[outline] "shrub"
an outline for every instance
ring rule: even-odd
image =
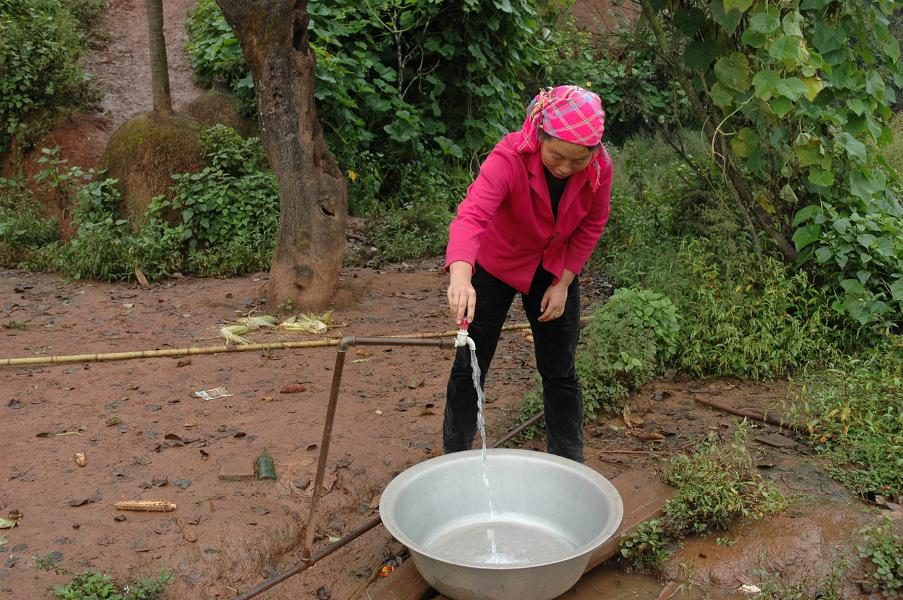
[[[21,179],[8,179],[0,178],[0,265],[20,268],[32,266],[39,267],[43,261],[39,259],[42,249],[56,242],[59,238],[59,231],[56,221],[45,216],[43,209],[27,189]]]
[[[63,273],[75,279],[95,279],[107,281],[129,281],[133,276],[135,264],[130,251],[130,239],[128,221],[108,216],[101,220],[83,223],[79,225],[77,233],[70,243],[62,248],[60,259],[60,268]]]
[[[584,333],[577,355],[577,371],[581,381],[586,412],[590,418],[594,418],[598,409],[610,410],[618,407],[629,392],[650,381],[668,362],[676,351],[679,323],[676,308],[668,298],[650,290],[621,288],[601,307],[595,313]]]
[[[830,308],[830,296],[813,284],[805,272],[796,272],[775,259],[763,257],[760,262],[751,257],[737,261],[719,259],[717,250],[700,241],[692,241],[683,246],[676,258],[682,266],[674,275],[692,283],[681,290],[675,302],[685,317],[679,359],[679,368],[692,375],[733,376],[760,379],[788,374],[812,361],[827,361],[856,337],[854,333],[847,332],[840,316]]]
[[[90,86],[90,77],[79,68],[79,58],[85,47],[84,25],[90,22],[98,12],[89,1],[60,2],[56,0],[0,0],[0,124],[0,157],[8,151],[14,137],[26,142],[43,128],[37,121],[43,121],[45,125],[57,110],[79,106],[93,98]]]

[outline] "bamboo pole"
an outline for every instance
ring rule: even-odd
[[[311,348],[337,346],[340,338],[326,338],[328,339],[233,345],[227,345],[150,350],[38,357],[8,358],[0,359],[0,366],[26,366],[89,362],[103,362],[123,360],[187,356],[226,353],[279,350]],[[410,339],[423,339],[449,337],[457,335],[457,329],[440,332],[424,332],[389,336]],[[503,326],[502,331],[522,330],[530,327],[529,323],[517,323]],[[589,317],[583,317],[580,321],[586,321]]]

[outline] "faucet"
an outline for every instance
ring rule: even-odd
[[[468,330],[469,324],[466,318],[461,322],[454,344],[455,348],[460,347],[467,346],[470,350],[475,351],[475,343],[472,338],[469,337]]]

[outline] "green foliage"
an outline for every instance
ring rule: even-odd
[[[166,586],[174,577],[170,571],[163,570],[157,578],[145,578],[133,584],[124,586],[121,592],[111,576],[94,571],[87,571],[73,575],[71,580],[65,585],[53,586],[53,596],[62,600],[160,600]]]
[[[676,308],[668,298],[650,290],[627,288],[619,288],[610,299],[595,312],[591,321],[583,333],[576,360],[578,376],[581,380],[585,410],[589,418],[594,418],[598,409],[609,410],[618,408],[629,392],[650,381],[669,361],[676,351],[679,322]]]
[[[879,159],[878,147],[893,139],[888,125],[895,96],[894,85],[903,82],[899,61],[900,45],[888,28],[895,4],[884,0],[849,2],[812,1],[799,3],[726,2],[695,0],[672,12],[659,12],[655,18],[665,25],[669,41],[682,55],[684,65],[675,65],[709,104],[707,117],[719,126],[720,133],[729,137],[730,157],[752,185],[755,209],[766,212],[776,237],[792,238],[800,265],[814,259],[817,273],[834,284],[841,298],[833,308],[878,332],[901,327],[903,291],[903,250],[899,223],[903,214],[897,178],[889,179],[886,164]]]
[[[641,30],[635,35],[625,33],[617,37],[595,35],[579,29],[568,19],[562,18],[564,23],[556,31],[546,81],[550,83],[573,83],[594,91],[600,95],[606,111],[606,119],[613,125],[605,131],[608,143],[622,143],[633,135],[654,130],[660,121],[690,122],[694,121],[685,95],[669,72],[648,30]]]
[[[98,13],[95,2],[85,0],[61,2],[57,0],[0,0],[0,125],[0,155],[7,153],[14,138],[26,142],[38,133],[53,115],[57,110],[79,106],[93,98],[89,85],[90,77],[79,68],[79,58],[85,47],[84,27],[92,22]]]
[[[71,171],[56,165],[48,169],[45,179],[53,189],[74,193],[77,203],[73,219],[78,228],[75,236],[50,263],[70,277],[118,281],[131,280],[137,267],[152,281],[183,270],[204,276],[226,276],[267,269],[274,248],[279,206],[275,177],[267,168],[264,154],[257,138],[245,139],[229,128],[219,125],[203,132],[201,138],[208,166],[198,173],[173,175],[175,195],[169,200],[159,198],[150,204],[137,232],[119,215],[122,199],[113,179],[90,179],[97,174]],[[36,253],[33,264],[45,264],[49,253]]]
[[[674,539],[689,534],[702,534],[714,529],[724,529],[735,519],[754,520],[779,512],[786,507],[787,501],[772,483],[763,479],[756,470],[755,461],[746,446],[750,427],[741,422],[730,443],[716,443],[712,438],[699,450],[691,455],[679,455],[673,458],[666,479],[667,483],[677,488],[677,493],[665,506],[662,522],[665,533]]]
[[[713,436],[698,450],[690,455],[683,454],[673,457],[666,478],[667,483],[677,488],[675,496],[665,504],[663,517],[646,523],[629,536],[622,538],[621,555],[636,567],[656,568],[662,564],[668,554],[665,546],[689,535],[696,535],[727,528],[734,520],[757,520],[785,509],[788,503],[773,483],[763,480],[756,469],[755,460],[746,447],[750,426],[744,421],[739,423],[731,442],[720,442]]]
[[[489,149],[506,131],[519,125],[530,94],[523,82],[538,80],[546,43],[538,34],[546,1],[468,0],[452,2],[384,0],[366,3],[343,0],[336,2],[308,2],[310,45],[317,58],[315,98],[328,143],[348,181],[350,214],[380,217],[389,228],[394,227],[384,209],[410,208],[422,204],[444,205],[446,172],[460,173],[472,160]],[[231,86],[249,114],[255,112],[253,82],[236,39],[213,0],[200,0],[189,21],[189,50],[197,79],[205,84],[220,80]],[[434,184],[420,192],[406,186],[417,163],[421,182]],[[431,242],[417,247],[412,256],[435,244]],[[389,247],[385,252],[398,258],[403,255]],[[430,230],[428,237],[435,240],[443,234]],[[386,243],[396,245],[392,233]]]
[[[886,517],[880,525],[868,527],[860,531],[863,536],[863,544],[858,547],[860,557],[867,560],[866,579],[879,591],[883,593],[885,597],[890,599],[903,597],[903,543],[894,530],[894,523]]]
[[[842,366],[819,371],[814,370],[802,376],[792,414],[806,424],[810,437],[819,451],[830,459],[831,474],[858,494],[903,495],[903,406],[900,401],[903,396],[903,351],[898,340],[892,340],[845,360]]]
[[[454,215],[445,207],[420,202],[401,208],[391,208],[377,214],[369,224],[370,239],[380,250],[380,258],[387,262],[396,262],[441,254],[444,250],[448,240],[448,227]]]
[[[96,279],[106,281],[129,281],[133,276],[134,263],[130,251],[128,221],[108,215],[101,220],[81,223],[78,228],[77,235],[61,251],[59,267],[64,274],[75,279]]]
[[[111,576],[94,571],[89,571],[74,575],[69,583],[65,585],[54,586],[53,591],[54,597],[64,600],[124,600],[123,596],[119,591]]]
[[[899,177],[903,177],[903,113],[897,113],[893,118],[890,124],[893,136],[893,141],[880,150],[883,157],[888,163],[891,168],[896,172]]]
[[[202,275],[224,276],[267,269],[274,247],[279,214],[279,197],[275,176],[266,166],[266,160],[257,138],[242,139],[234,130],[222,125],[217,125],[204,132],[201,139],[209,165],[198,173],[173,175],[175,195],[169,200],[158,199],[149,210],[153,212],[178,214],[180,218],[180,235],[187,246],[189,270]]]
[[[669,554],[661,520],[656,518],[642,523],[631,534],[622,536],[620,546],[620,556],[631,564],[633,568],[641,570],[661,570]]]
[[[830,308],[835,294],[814,282],[811,277],[766,255],[757,258],[747,229],[722,190],[704,191],[698,188],[700,179],[717,180],[717,167],[708,159],[701,138],[684,133],[674,136],[674,144],[683,148],[684,160],[659,138],[638,137],[613,152],[616,164],[613,205],[618,207],[617,219],[613,219],[593,260],[594,266],[611,274],[618,286],[644,286],[670,297],[682,316],[679,347],[674,365],[692,375],[736,376],[760,379],[781,376],[813,361],[825,361],[862,340],[862,332]]]
[[[693,375],[741,376],[756,379],[775,377],[789,373],[813,360],[824,360],[836,354],[843,340],[842,330],[837,332],[837,316],[830,308],[830,300],[809,279],[805,272],[797,271],[774,259],[764,258],[758,262],[751,257],[736,262],[727,257],[719,257],[719,250],[700,240],[694,240],[683,246],[677,256],[684,268],[677,275],[694,284],[684,288],[676,302],[685,317],[679,361],[680,369]]]
[[[33,266],[42,248],[57,241],[59,237],[59,231],[56,221],[46,217],[42,208],[25,186],[21,179],[10,179],[0,178],[0,265],[22,268]]]
[[[898,328],[903,310],[903,204],[894,201],[877,203],[867,200],[858,205],[852,212],[843,207],[823,202],[818,206],[812,205],[798,213],[798,221],[810,222],[812,235],[818,232],[818,246],[814,253],[817,264],[836,273],[843,295],[834,302],[835,310],[846,313],[864,326],[870,324],[877,330]]]
[[[256,112],[253,82],[238,41],[214,0],[199,0],[189,15],[186,24],[189,40],[187,48],[192,65],[195,81],[202,86],[211,87],[217,82],[222,82],[229,86],[238,99],[240,112],[247,116],[253,116]]]

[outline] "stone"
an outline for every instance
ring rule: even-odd
[[[227,459],[221,464],[219,475],[219,479],[225,481],[241,481],[252,480],[255,478],[255,474],[253,462],[250,458],[243,457],[241,458],[233,458]]]

